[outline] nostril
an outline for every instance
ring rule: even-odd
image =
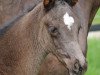
[[[83,65],[81,64],[80,64],[79,60],[75,60],[75,61],[73,69],[73,73],[80,75],[86,71],[87,69],[87,65],[86,61]]]
[[[74,66],[74,68],[79,69],[77,70],[81,71],[85,69],[87,69],[87,63],[85,62],[86,63],[82,66],[78,60],[76,60]]]
[[[74,65],[74,68],[77,68],[75,69],[79,68],[79,62],[77,60]]]
[[[79,71],[82,72],[83,68],[81,67],[79,67]]]
[[[74,73],[78,73],[79,71],[80,65],[78,60],[75,60],[73,71]]]

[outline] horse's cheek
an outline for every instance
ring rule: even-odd
[[[40,68],[39,74],[37,75],[69,75],[68,72],[68,70],[63,66],[61,62],[59,62],[59,61],[56,57],[55,55],[54,57],[54,55],[50,53],[50,54],[47,55],[42,64]]]

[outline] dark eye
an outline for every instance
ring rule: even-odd
[[[59,34],[58,29],[57,27],[53,26],[49,26],[49,29],[48,30],[51,35],[51,36],[55,36],[55,37]]]

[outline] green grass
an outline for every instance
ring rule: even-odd
[[[94,19],[93,24],[100,24],[100,9],[99,9]]]
[[[100,39],[88,39],[88,51],[87,55],[88,65],[88,69],[85,75],[100,75]]]

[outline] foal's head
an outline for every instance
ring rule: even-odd
[[[42,41],[40,43],[42,42],[43,46],[45,43],[45,46],[44,47],[55,54],[57,57],[58,55],[59,60],[60,60],[66,64],[67,66],[69,62],[70,59],[70,63],[74,65],[69,65],[69,68],[75,68],[75,63],[78,63],[78,65],[79,68],[76,69],[84,69],[84,65],[86,65],[85,57],[84,56],[81,49],[79,44],[78,41],[78,34],[79,34],[78,32],[80,28],[81,27],[80,22],[77,16],[77,14],[76,16],[72,10],[72,7],[67,4],[66,0],[44,0],[43,5],[44,6],[43,9],[45,13],[45,15],[42,20],[40,24],[41,24],[40,30],[38,31],[40,31],[40,35],[39,36],[41,40],[42,38]]]

